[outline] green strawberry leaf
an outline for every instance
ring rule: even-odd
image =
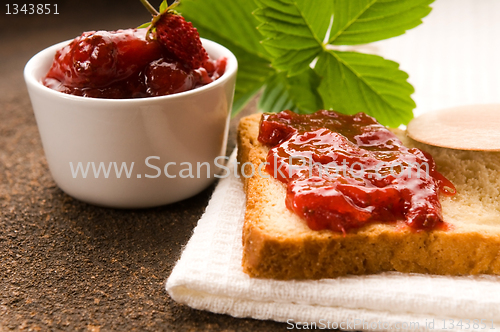
[[[309,65],[324,49],[323,40],[326,34],[333,11],[331,0],[319,3],[314,1],[306,0],[258,0],[259,8],[253,13],[262,23],[258,28],[265,38],[262,43],[273,58],[272,63],[273,67],[279,70],[287,71],[290,76],[295,75],[307,69]]]
[[[314,70],[323,77],[318,91],[322,98],[326,109],[333,109],[346,114],[354,114],[361,111],[375,117],[380,123],[395,128],[401,124],[407,124],[413,117],[412,111],[416,105],[410,96],[414,91],[413,87],[407,82],[408,75],[399,69],[399,65],[393,61],[387,60],[379,56],[352,52],[327,51],[320,56]]]
[[[268,80],[258,105],[261,110],[267,112],[279,112],[288,109],[292,110],[298,113],[312,113],[322,108],[323,104],[320,96],[317,91],[320,81],[319,76],[310,68],[295,76],[287,76],[285,71],[275,75]]]
[[[415,104],[411,98],[414,89],[407,81],[408,75],[399,69],[397,63],[376,56],[349,52],[332,51],[330,45],[349,45],[371,42],[400,35],[419,24],[431,9],[429,5],[434,0],[331,0],[325,1],[289,0],[183,0],[178,10],[198,28],[201,36],[215,41],[229,48],[238,58],[239,66],[233,114],[237,113],[253,96],[265,86],[259,105],[263,111],[280,111],[287,108],[303,113],[312,112],[322,108],[333,109],[350,114],[363,111],[374,116],[383,124],[395,127],[407,123],[411,118]]]
[[[216,42],[226,47],[231,50],[238,60],[238,69],[232,113],[234,115],[238,114],[252,97],[262,88],[268,78],[277,72],[270,66],[270,62],[246,51],[229,40],[210,30],[205,30],[203,27],[198,29],[201,36],[208,39]]]
[[[161,4],[160,5],[159,9],[159,13],[163,13],[167,10],[169,6],[166,0],[163,0]]]
[[[286,89],[285,76],[284,74],[276,74],[268,80],[266,85],[260,98],[257,106],[260,111],[265,112],[272,112],[276,113],[285,110],[291,110],[295,112],[299,112],[297,108],[291,100],[289,91]]]
[[[415,27],[422,23],[421,19],[430,13],[431,9],[430,5],[434,0],[371,0],[334,0],[334,20],[330,34],[329,43],[337,45],[345,45],[364,44],[404,34],[407,30]]]
[[[223,45],[233,52],[238,60],[238,73],[232,115],[237,114],[246,104],[263,86],[268,78],[276,73],[270,65],[270,55],[260,43],[262,37],[256,28],[259,22],[251,13],[258,8],[253,0],[205,0],[201,1],[193,0],[183,0],[176,9],[199,30],[200,36],[211,40]],[[214,22],[221,22],[221,24],[214,24]]]
[[[234,101],[232,112],[233,115],[238,114],[247,103],[255,94],[261,90],[267,79],[276,72],[269,66],[269,63],[265,63],[248,59],[244,59],[240,57],[237,77],[235,91]]]
[[[216,35],[230,41],[244,50],[261,58],[270,60],[269,55],[260,42],[262,37],[256,28],[260,23],[251,13],[258,8],[253,0],[183,0],[176,9],[184,16],[187,21],[191,21],[196,28],[202,33],[202,31],[211,31],[212,35]]]
[[[323,102],[317,90],[320,84],[321,80],[314,70],[309,68],[297,75],[285,77],[285,83],[291,99],[300,113],[313,113],[320,109],[323,109]]]
[[[150,27],[151,26],[151,22],[146,22],[148,23],[145,23],[137,27],[137,29],[146,28]]]

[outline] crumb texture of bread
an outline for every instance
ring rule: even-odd
[[[396,133],[406,146],[419,148],[430,153],[436,162],[438,170],[455,184],[458,193],[452,197],[441,197],[444,220],[452,226],[452,230],[415,231],[393,224],[374,223],[345,234],[325,230],[313,232],[303,220],[285,207],[286,190],[283,184],[270,176],[262,167],[266,159],[269,149],[258,141],[260,113],[241,119],[238,130],[238,162],[242,165],[246,163],[244,171],[252,177],[243,178],[247,198],[245,219],[242,233],[243,249],[242,267],[251,277],[281,279],[313,279],[330,278],[349,274],[360,275],[388,271],[445,275],[500,274],[500,208],[499,204],[500,172],[500,153],[453,150],[424,145],[407,138],[402,130]]]

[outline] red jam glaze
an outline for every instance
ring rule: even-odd
[[[221,76],[225,70],[227,59],[207,60],[202,67],[192,70],[182,65],[156,41],[150,41],[146,40],[147,29],[127,29],[127,30],[87,32],[76,38],[68,45],[57,51],[51,67],[43,81],[44,85],[50,88],[64,93],[88,97],[115,99],[150,97],[172,94],[189,90],[208,84]]]
[[[350,229],[358,228],[371,222],[392,222],[403,220],[410,227],[415,230],[448,229],[442,218],[439,194],[454,195],[456,191],[454,185],[436,170],[436,165],[430,155],[416,148],[409,149],[391,132],[371,117],[363,113],[350,116],[331,111],[321,111],[308,115],[299,115],[290,111],[284,111],[276,114],[264,114],[260,124],[259,141],[271,147],[267,157],[266,171],[279,180],[287,185],[286,204],[288,208],[304,218],[311,229],[316,230],[328,229],[345,232]]]

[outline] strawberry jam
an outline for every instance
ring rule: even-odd
[[[311,229],[316,230],[328,229],[345,233],[348,229],[358,228],[371,222],[394,222],[402,220],[413,230],[447,229],[442,217],[439,194],[454,195],[456,191],[452,183],[437,171],[435,163],[430,155],[419,149],[405,147],[394,134],[371,117],[363,113],[350,116],[331,111],[321,111],[308,115],[299,115],[290,111],[285,111],[275,114],[264,114],[260,124],[259,141],[271,148],[267,157],[266,171],[287,186],[286,204],[288,208],[304,218]]]
[[[156,40],[146,40],[147,29],[128,29],[115,31],[97,31],[85,32],[80,36],[76,38],[68,45],[57,51],[51,67],[43,81],[45,86],[64,93],[88,97],[113,99],[124,98],[136,98],[166,95],[190,90],[209,83],[221,76],[224,72],[226,64],[226,57],[215,61],[207,58],[200,68],[192,68],[183,63]]]

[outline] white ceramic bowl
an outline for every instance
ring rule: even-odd
[[[237,68],[237,59],[228,49],[212,41],[201,40],[211,58],[228,57],[226,72],[217,80],[203,87],[177,94],[158,97],[116,100],[79,97],[55,91],[44,86],[40,80],[48,71],[53,60],[56,50],[66,45],[68,41],[50,47],[36,54],[25,66],[24,75],[51,174],[59,187],[70,196],[95,205],[120,208],[141,208],[158,206],[178,201],[194,195],[206,188],[213,180],[218,169],[214,163],[216,158],[225,154]],[[122,162],[128,164],[129,176],[123,168],[119,177]],[[102,167],[98,175],[100,163],[109,174],[106,178]],[[88,166],[88,172],[85,178],[83,172]],[[193,168],[190,175],[189,164]],[[224,159],[218,159],[220,165]]]

